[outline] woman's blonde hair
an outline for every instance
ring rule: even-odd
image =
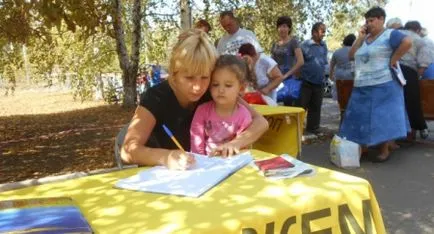
[[[190,29],[185,31],[178,36],[178,41],[175,45],[172,50],[169,67],[169,74],[172,78],[174,74],[182,69],[191,75],[197,75],[202,76],[206,75],[209,76],[213,69],[218,56],[217,52],[215,48],[210,41],[206,33],[201,30],[197,29]]]

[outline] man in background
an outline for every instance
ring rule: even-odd
[[[301,77],[302,81],[301,96],[297,102],[298,106],[302,107],[308,112],[307,119],[306,131],[310,133],[317,134],[319,133],[320,125],[321,109],[323,97],[323,89],[325,78],[325,67],[328,63],[327,58],[328,49],[326,44],[323,40],[325,34],[326,28],[325,24],[321,22],[317,22],[312,26],[311,35],[312,35],[311,39],[304,41],[301,46],[305,62],[301,70]]]
[[[225,11],[220,13],[220,23],[223,28],[226,32],[219,40],[217,46],[217,50],[220,55],[225,54],[229,54],[236,55],[241,45],[249,43],[254,45],[255,49],[257,53],[262,53],[263,51],[258,41],[256,35],[252,31],[241,28],[238,21],[235,17],[232,11]]]

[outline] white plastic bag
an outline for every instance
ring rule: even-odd
[[[267,105],[272,106],[278,106],[277,102],[275,101],[270,97],[265,95],[262,95],[262,96],[264,100],[267,104]]]
[[[332,140],[330,146],[330,159],[332,163],[339,167],[348,169],[351,168],[356,168],[360,167],[360,161],[361,149],[360,145],[351,141],[347,140],[335,135]]]

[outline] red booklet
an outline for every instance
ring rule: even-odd
[[[294,165],[283,158],[279,156],[272,158],[263,160],[255,161],[256,166],[262,171],[264,172],[270,170],[280,169],[284,169],[294,167]]]

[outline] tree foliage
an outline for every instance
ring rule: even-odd
[[[135,81],[139,65],[145,63],[159,63],[164,65],[168,61],[169,51],[180,29],[179,17],[180,15],[179,0],[165,1],[159,0],[0,0],[0,45],[1,51],[0,72],[6,67],[21,70],[25,67],[21,48],[25,45],[28,49],[28,54],[32,79],[48,81],[55,79],[65,80],[69,77],[78,97],[88,98],[102,72],[122,71],[125,102],[128,106],[134,104],[136,94]],[[265,51],[269,51],[271,43],[278,38],[275,23],[278,16],[287,15],[293,19],[293,34],[300,39],[310,38],[310,26],[317,21],[324,21],[328,27],[326,39],[330,49],[338,48],[344,36],[351,32],[356,32],[363,18],[363,12],[373,5],[384,6],[386,0],[214,0],[196,0],[192,1],[194,19],[203,18],[209,21],[213,28],[209,37],[216,41],[224,33],[219,24],[219,12],[226,10],[234,10],[243,27],[255,31]]]
[[[112,9],[108,1],[104,0],[47,0],[2,0],[0,3],[0,38],[6,38],[11,42],[26,43],[29,38],[36,37],[44,37],[50,40],[51,36],[50,30],[54,27],[61,28],[63,23],[67,26],[68,30],[75,32],[79,26],[85,34],[91,35],[98,31],[106,31],[109,25],[108,18]]]
[[[328,27],[328,33],[329,35],[326,39],[328,43],[334,45],[336,40],[340,42],[346,33],[356,32],[358,25],[363,18],[363,14],[366,10],[375,5],[384,6],[386,2],[385,0],[292,0],[276,0],[272,1],[268,0],[258,0],[254,1],[244,0],[215,0],[212,8],[210,0],[203,0],[203,13],[199,12],[195,17],[209,19],[212,25],[215,30],[210,34],[214,39],[218,38],[224,33],[219,24],[218,13],[224,10],[233,10],[238,18],[242,26],[255,32],[265,51],[269,51],[271,45],[277,38],[276,20],[280,16],[290,16],[293,22],[293,34],[300,39],[306,39],[310,37],[310,30],[312,25],[316,22],[320,21],[325,23]]]

